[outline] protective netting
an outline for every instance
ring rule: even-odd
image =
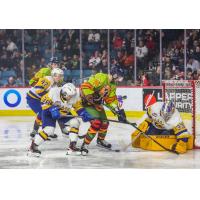
[[[163,99],[166,101],[173,100],[174,104],[175,103],[176,107],[181,114],[181,116],[189,132],[193,134],[195,137],[195,147],[200,147],[200,81],[180,80],[170,80],[168,81],[163,81]]]

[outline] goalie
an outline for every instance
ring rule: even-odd
[[[186,153],[187,149],[193,149],[193,137],[189,133],[182,120],[180,114],[172,101],[168,102],[157,102],[147,108],[147,111],[138,127],[141,131],[150,136],[159,143],[171,150],[178,153]],[[148,150],[165,150],[153,142],[150,138],[145,137],[139,130],[135,130],[132,134],[132,140],[133,142],[131,146],[141,148]]]

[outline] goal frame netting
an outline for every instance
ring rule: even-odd
[[[174,95],[174,99],[172,100],[176,101],[176,92],[181,92],[181,90],[184,90],[191,91],[191,133],[194,137],[194,149],[200,149],[200,143],[197,144],[197,137],[200,137],[200,130],[197,130],[197,115],[199,115],[200,114],[199,111],[200,105],[197,105],[198,102],[199,104],[200,94],[200,80],[163,80],[162,83],[162,91],[163,101],[167,101],[168,100],[167,97],[168,96],[169,100],[171,98],[169,94],[170,92],[170,91],[174,90],[175,94]],[[169,92],[168,95],[167,95],[167,91]],[[197,111],[197,107],[198,109],[198,114]],[[198,131],[198,135],[197,133]]]

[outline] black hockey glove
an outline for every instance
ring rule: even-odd
[[[119,109],[121,110],[116,111],[118,118],[118,120],[121,122],[125,122],[123,123],[127,122],[126,115],[124,109]]]

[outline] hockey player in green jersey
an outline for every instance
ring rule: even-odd
[[[50,60],[49,65],[46,67],[40,69],[29,82],[30,85],[33,86],[36,84],[40,77],[41,78],[42,78],[46,76],[51,76],[51,70],[55,68],[58,68],[59,66],[58,58],[56,57],[51,57]]]
[[[83,155],[86,155],[88,152],[88,147],[91,142],[98,132],[97,142],[98,146],[110,149],[112,145],[105,140],[107,130],[109,125],[103,105],[105,104],[113,110],[115,110],[118,114],[120,122],[121,121],[125,120],[126,116],[125,115],[124,110],[119,108],[119,103],[116,94],[116,86],[117,82],[121,82],[123,79],[123,70],[119,68],[115,67],[111,69],[111,74],[98,73],[90,77],[88,81],[81,84],[80,91],[82,102],[84,109],[78,111],[78,113],[82,118],[84,122],[90,121],[90,126],[84,139],[81,149]]]

